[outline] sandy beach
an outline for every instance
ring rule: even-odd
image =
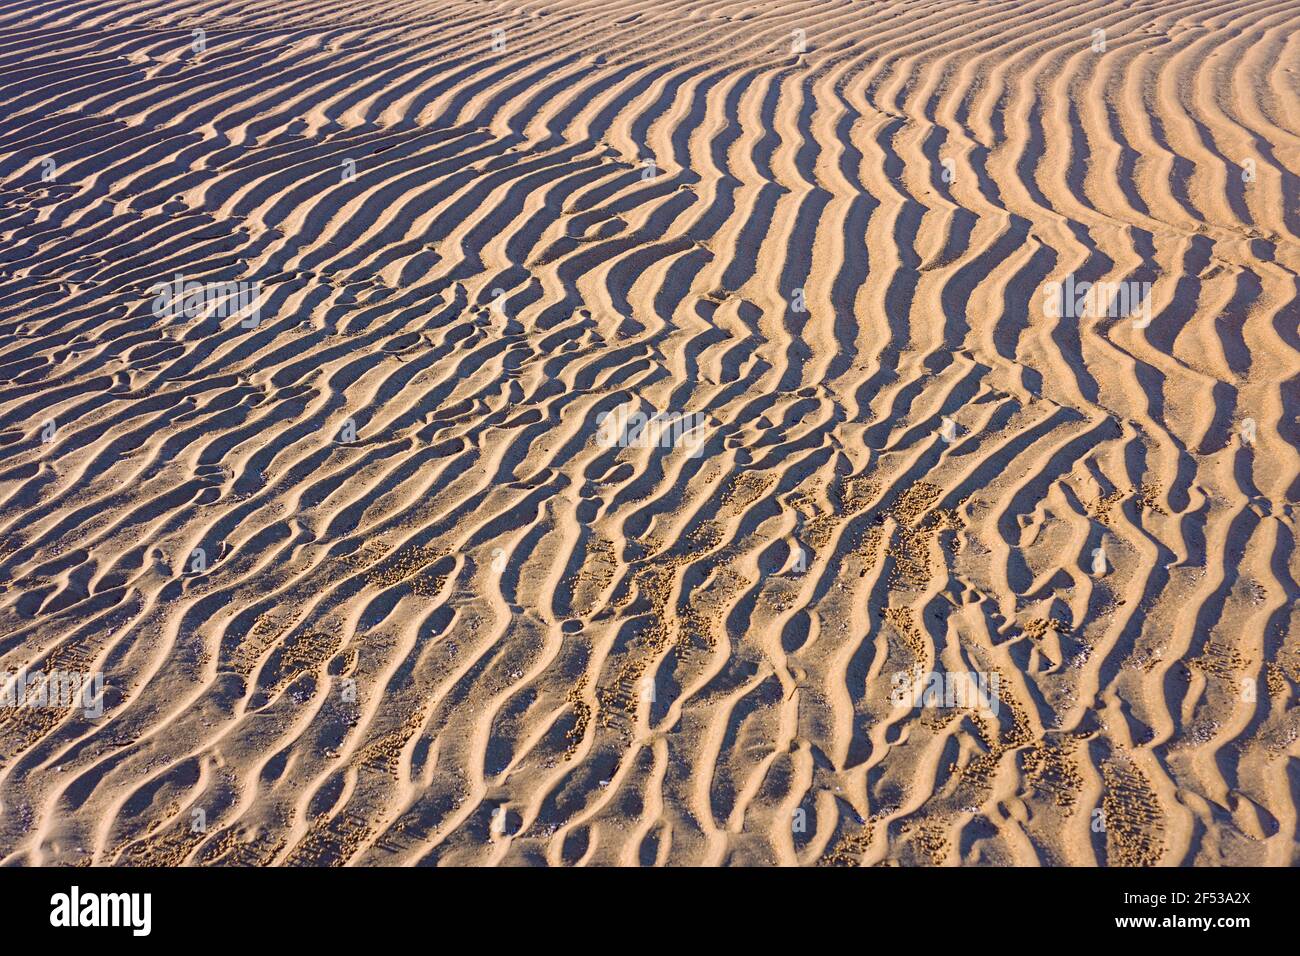
[[[0,864],[33,866],[1207,866],[1300,864],[1300,558],[1300,6],[1290,0],[753,0],[448,2],[429,0],[25,0],[0,9]]]

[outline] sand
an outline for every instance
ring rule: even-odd
[[[749,2],[326,0],[27,0],[0,9],[0,672],[27,676],[0,711],[0,863],[49,865],[1294,865],[1297,861],[1300,655],[1296,507],[1300,494],[1300,8],[1288,0]],[[69,698],[25,679],[78,676]]]

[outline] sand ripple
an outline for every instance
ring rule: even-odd
[[[256,0],[28,0],[0,14],[0,669],[104,674],[103,716],[60,707],[0,709],[0,861],[50,864],[722,864],[798,863],[1295,864],[1297,827],[1300,408],[1300,9],[1286,0],[811,2]],[[1049,316],[1043,289],[1069,281],[1149,284],[1149,324],[1115,315]],[[175,278],[257,288],[259,319],[154,313],[155,284]],[[890,691],[914,668],[993,681],[985,705],[894,706]],[[607,443],[598,422],[618,409],[692,417],[692,441]]]

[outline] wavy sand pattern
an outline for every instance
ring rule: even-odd
[[[0,11],[0,671],[103,673],[103,715],[66,705],[0,709],[0,860],[12,864],[1295,864],[1297,860],[1300,660],[1296,504],[1300,496],[1300,7],[1290,0],[803,2],[588,0],[461,4],[422,0],[25,0]],[[624,447],[601,440],[598,416],[624,406],[699,417],[698,443]],[[257,283],[257,323],[208,309],[156,315],[156,282]],[[1150,285],[1144,314],[1050,315],[1047,288],[1082,281]],[[896,707],[895,675],[931,672],[992,680],[992,701]]]

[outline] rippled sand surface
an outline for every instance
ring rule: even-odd
[[[1300,9],[1292,0],[749,2],[326,0],[29,0],[0,11],[0,672],[100,678],[103,698],[0,706],[0,862],[34,864],[802,864],[1292,865],[1297,862],[1300,428]]]

